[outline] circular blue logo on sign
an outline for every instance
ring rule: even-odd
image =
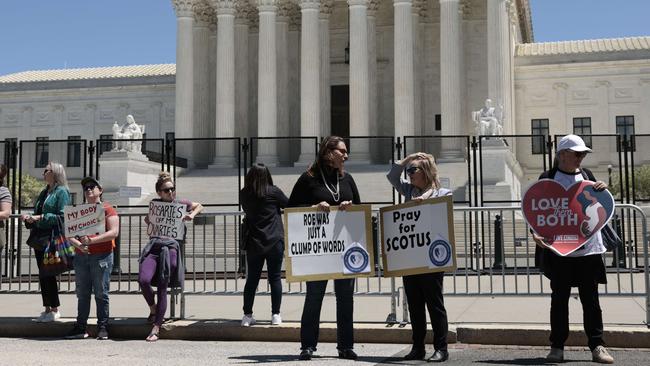
[[[436,266],[442,266],[446,265],[449,261],[451,256],[451,247],[449,243],[442,239],[438,239],[431,244],[429,248],[429,258],[432,264]]]
[[[351,248],[345,253],[344,258],[344,264],[347,270],[354,273],[359,273],[363,271],[368,265],[369,261],[369,257],[367,252],[363,248],[355,246]]]

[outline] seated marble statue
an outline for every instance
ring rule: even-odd
[[[502,107],[493,107],[491,99],[486,99],[484,107],[477,111],[472,111],[472,118],[475,124],[475,131],[478,136],[488,136],[501,135],[503,132],[503,118]]]
[[[120,127],[116,121],[113,126],[113,140],[126,140],[124,141],[114,141],[113,147],[113,151],[124,151],[141,152],[142,141],[132,141],[135,140],[143,139],[144,126],[137,125],[134,118],[132,115],[127,115],[127,123]]]

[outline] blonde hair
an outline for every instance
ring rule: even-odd
[[[155,185],[156,192],[160,192],[160,189],[163,184],[167,182],[172,182],[173,184],[173,180],[169,172],[161,171],[158,176],[158,178]]]
[[[58,186],[64,187],[68,190],[68,184],[66,175],[65,170],[62,164],[55,162],[49,161],[49,165],[54,178],[54,187],[51,187],[52,189]]]
[[[426,153],[420,152],[416,154],[417,158],[413,160],[419,162],[419,167],[423,173],[426,185],[426,188],[431,187],[439,189],[441,185],[438,176],[438,172],[436,163],[433,155]]]

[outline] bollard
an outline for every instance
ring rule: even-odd
[[[622,245],[617,247],[613,252],[612,266],[620,268],[626,268],[626,253],[625,255],[626,250],[627,242],[622,234],[621,225],[621,220],[616,213],[615,213],[611,221],[613,229],[623,241]]]
[[[501,215],[496,215],[494,223],[494,253],[495,259],[492,268],[503,268],[505,267],[503,259],[504,254],[503,243],[503,231],[502,224],[503,226]]]

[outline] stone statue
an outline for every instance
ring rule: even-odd
[[[141,152],[142,141],[128,141],[131,140],[138,140],[143,138],[144,129],[144,125],[137,125],[134,118],[132,115],[127,115],[127,121],[125,125],[119,126],[116,120],[112,128],[113,134],[113,140],[126,140],[124,141],[114,141],[113,147],[113,151],[118,151]]]
[[[493,108],[491,99],[486,99],[484,107],[477,111],[472,111],[472,119],[475,124],[475,132],[477,136],[486,136],[503,135],[503,110],[502,106],[494,107]]]

